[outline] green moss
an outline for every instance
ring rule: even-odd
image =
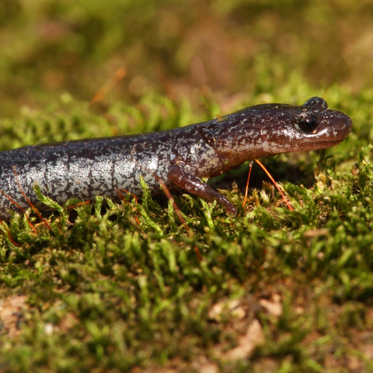
[[[129,195],[121,205],[98,197],[93,204],[77,207],[73,224],[68,223],[69,211],[40,195],[40,199],[55,211],[48,220],[50,229],[43,224],[37,224],[37,234],[33,233],[24,216],[15,215],[9,225],[10,234],[20,247],[14,246],[3,231],[0,254],[2,299],[11,299],[12,294],[26,296],[19,313],[19,335],[9,340],[9,324],[2,332],[0,363],[6,370],[30,370],[39,368],[59,371],[86,370],[99,366],[103,369],[125,370],[135,367],[168,365],[179,359],[189,362],[202,355],[222,366],[245,370],[262,364],[264,358],[277,364],[318,371],[328,353],[313,335],[325,338],[330,335],[327,349],[338,348],[344,354],[355,354],[349,348],[344,333],[360,333],[370,326],[369,312],[373,299],[371,270],[373,266],[371,220],[373,209],[371,198],[371,146],[353,147],[354,138],[348,138],[343,144],[328,151],[319,163],[319,173],[310,188],[286,181],[286,172],[277,165],[302,164],[303,173],[312,173],[317,161],[317,155],[292,154],[266,160],[267,167],[276,169],[295,211],[275,206],[281,198],[266,191],[252,192],[250,204],[235,218],[228,217],[221,206],[189,195],[174,196],[192,231],[192,237],[180,223],[171,204],[160,198],[155,199],[145,190],[144,198],[138,203]],[[37,142],[44,126],[49,140],[110,135],[111,123],[71,102],[70,114],[50,114],[46,111],[27,113],[16,119],[4,121],[3,132],[16,128],[27,135],[16,140],[21,145]],[[120,127],[127,133],[133,117],[145,130],[175,127],[182,117],[194,118],[189,110],[159,96],[144,103],[146,110],[115,103],[110,109],[111,115],[120,119]],[[258,319],[265,335],[265,347],[259,347],[246,363],[227,360],[223,355],[237,344],[244,331],[230,323],[236,318],[226,315],[218,323],[209,316],[212,306],[226,299],[238,299],[245,311],[244,322]],[[283,309],[281,317],[269,314],[257,303],[266,298],[273,303],[272,296],[279,296]],[[243,197],[237,188],[225,194],[239,205]],[[324,312],[323,301],[341,317]],[[357,123],[354,130],[355,135],[365,128],[364,123]],[[195,244],[204,260],[199,263],[194,251]],[[337,338],[342,332],[346,342],[340,346]],[[312,95],[311,88],[303,85],[307,97]],[[10,145],[3,139],[2,148]],[[343,171],[335,171],[336,164]]]
[[[181,224],[171,203],[164,196],[152,197],[144,187],[144,197],[138,203],[128,194],[120,204],[102,197],[70,210],[66,207],[38,195],[55,212],[43,215],[48,227],[28,211],[37,231],[33,231],[24,215],[14,215],[8,225],[9,232],[0,226],[0,371],[30,371],[133,371],[152,370],[201,371],[204,366],[233,372],[290,371],[313,372],[349,369],[372,370],[371,355],[373,319],[373,178],[371,113],[372,89],[357,90],[344,63],[328,66],[331,52],[344,47],[343,31],[332,46],[338,22],[348,25],[360,13],[363,27],[368,4],[357,6],[343,0],[334,14],[333,7],[286,1],[274,5],[270,2],[216,2],[209,7],[183,1],[175,13],[169,1],[161,1],[159,6],[145,2],[116,1],[107,6],[81,0],[77,3],[35,1],[2,6],[10,17],[0,16],[0,24],[12,39],[45,18],[69,36],[52,39],[41,29],[43,43],[31,32],[6,49],[0,63],[0,86],[9,88],[0,125],[0,150],[38,143],[162,130],[190,124],[249,105],[271,101],[301,104],[314,95],[323,95],[331,107],[347,113],[354,121],[354,130],[343,143],[325,152],[280,155],[263,162],[283,187],[295,211],[289,211],[262,171],[255,164],[247,206],[241,207],[248,165],[212,181],[214,186],[221,189],[240,211],[236,218],[229,217],[218,203],[209,203],[192,195],[173,194],[192,234]],[[161,93],[163,88],[148,82],[141,94],[135,94],[138,75],[154,69],[161,76],[166,70],[174,83],[186,78],[184,73],[192,56],[189,41],[196,21],[204,32],[210,12],[229,35],[235,31],[237,43],[226,69],[239,71],[227,85],[228,93],[212,95],[208,89],[189,86],[191,94],[184,99]],[[101,106],[87,103],[108,76],[92,79],[103,60],[113,67],[124,46],[128,49],[129,80],[132,84],[127,99],[108,98]],[[250,56],[247,34],[259,39],[255,56]],[[62,80],[61,87],[48,94],[48,77]],[[219,91],[217,76],[208,71],[207,84]],[[236,90],[245,91],[245,96],[232,96]],[[227,97],[234,97],[227,108],[223,105]],[[147,42],[140,49],[138,40],[146,37]],[[335,70],[343,79],[329,77]],[[317,34],[318,26],[330,32]],[[338,80],[325,87],[327,79]],[[119,92],[128,90],[128,85],[118,88]],[[199,263],[196,247],[203,257]],[[293,54],[298,44],[300,53]]]

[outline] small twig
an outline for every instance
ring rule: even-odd
[[[247,199],[248,194],[249,182],[251,175],[252,168],[253,164],[253,161],[250,161],[249,166],[249,172],[248,176],[245,190],[245,194],[243,203],[243,207],[245,206]]]
[[[14,245],[17,247],[21,247],[21,245],[15,242],[11,235],[9,230],[4,222],[0,219],[0,222],[2,226],[3,226],[7,233],[9,239],[12,243]]]
[[[122,193],[120,192],[123,191],[127,193],[130,194],[134,197],[136,205],[137,203],[137,196],[132,193],[124,189],[120,189],[116,188],[115,189],[123,203],[129,204],[125,199]],[[136,216],[135,215],[135,219],[138,225],[139,224],[140,226],[140,222]],[[134,209],[133,207],[133,211],[137,211]]]
[[[123,66],[116,71],[115,75],[106,81],[95,94],[91,101],[91,104],[96,103],[94,102],[102,101],[109,91],[120,81],[126,76],[127,72],[127,71]]]
[[[67,206],[67,209],[70,210],[75,208],[78,207],[89,204],[90,203],[92,202],[89,200],[86,201],[77,203],[76,204]]]
[[[24,209],[15,201],[8,195],[3,191],[0,188],[0,193],[2,193],[9,201],[15,205],[22,211],[28,222],[31,228],[34,232],[35,233],[37,233],[37,231],[35,227],[27,215]]]
[[[268,171],[261,162],[257,159],[254,160],[262,167],[262,168],[273,183],[280,193],[284,201],[288,207],[290,211],[293,211],[293,209],[282,191],[274,179]]]
[[[41,215],[37,208],[33,205],[29,198],[27,197],[22,188],[19,182],[17,173],[16,172],[16,166],[13,166],[13,172],[15,176],[19,189],[22,195],[23,195],[27,202],[34,211],[39,217],[46,227],[50,230],[51,230],[51,227]]]

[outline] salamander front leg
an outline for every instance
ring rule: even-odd
[[[237,215],[237,211],[235,207],[223,196],[219,193],[215,191],[207,184],[202,182],[202,180],[198,177],[190,174],[181,168],[177,165],[173,165],[170,169],[168,175],[169,180],[171,181],[181,188],[189,192],[197,195],[201,197],[210,201],[217,200],[224,205],[227,212],[232,215]]]

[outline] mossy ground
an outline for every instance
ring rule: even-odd
[[[288,210],[268,183],[252,191],[246,208],[241,207],[243,196],[239,185],[223,192],[241,211],[236,218],[228,217],[220,205],[187,195],[175,195],[175,199],[193,233],[190,237],[165,198],[153,198],[147,194],[138,204],[131,198],[121,205],[99,197],[93,204],[77,207],[75,216],[65,208],[48,216],[51,229],[39,223],[35,235],[24,216],[14,216],[9,225],[10,233],[20,247],[14,246],[3,232],[0,252],[2,295],[1,367],[5,370],[30,370],[38,368],[53,371],[124,370],[150,368],[201,369],[209,367],[235,371],[290,370],[319,371],[324,367],[355,365],[367,370],[372,370],[373,286],[372,179],[371,147],[360,139],[367,126],[364,97],[354,97],[333,87],[328,104],[349,114],[359,113],[353,132],[345,142],[327,151],[327,158],[318,164],[318,154],[289,154],[266,160],[267,167],[273,170],[289,196],[294,212]],[[2,148],[8,147],[10,137],[17,145],[82,137],[110,135],[115,121],[120,132],[130,132],[129,124],[134,117],[142,130],[165,129],[196,120],[186,105],[178,106],[166,97],[152,97],[144,100],[140,109],[116,103],[109,110],[111,122],[75,103],[61,104],[61,111],[26,112],[16,119],[2,121]],[[287,182],[286,171],[290,164],[298,173],[300,182]],[[244,166],[233,178],[245,179],[247,172]],[[203,259],[199,263],[193,247],[198,247]],[[305,97],[312,96],[312,89],[304,85]],[[292,96],[282,95],[286,103],[292,101]],[[314,177],[307,189],[302,183]]]
[[[192,196],[174,193],[174,197],[191,231],[191,236],[180,222],[166,197],[151,197],[146,191],[143,199],[137,203],[127,195],[126,203],[115,203],[103,198],[70,210],[65,205],[44,216],[51,229],[31,214],[38,233],[33,232],[24,216],[15,215],[8,225],[11,236],[19,246],[13,245],[4,229],[0,237],[0,367],[2,371],[116,372],[125,371],[272,372],[373,371],[373,181],[371,107],[373,92],[370,88],[355,89],[344,66],[337,72],[345,78],[333,84],[316,84],[314,74],[305,79],[302,73],[322,62],[329,48],[326,41],[317,63],[311,58],[314,44],[308,42],[295,69],[285,55],[261,47],[249,64],[238,66],[254,78],[248,95],[228,93],[214,95],[212,89],[193,87],[191,96],[181,99],[171,92],[159,94],[153,87],[123,103],[116,99],[107,99],[104,105],[93,105],[81,100],[89,88],[87,75],[72,77],[59,66],[62,75],[55,79],[53,67],[61,63],[55,51],[65,47],[66,39],[58,37],[30,50],[24,55],[21,40],[1,63],[12,78],[21,54],[22,75],[30,78],[30,87],[20,99],[12,89],[6,99],[8,118],[0,119],[0,149],[4,150],[30,144],[152,131],[178,127],[228,113],[245,106],[268,102],[301,104],[312,96],[323,96],[331,107],[350,115],[354,123],[353,131],[343,143],[327,151],[283,155],[264,160],[266,166],[286,191],[294,211],[288,210],[263,173],[255,171],[251,184],[249,203],[242,208],[243,192],[248,165],[212,182],[237,206],[239,213],[235,218],[227,216],[221,206]],[[86,40],[71,39],[68,57],[82,51],[77,63],[80,72],[96,68],[95,64],[120,45],[114,29],[120,23],[107,21],[98,2],[93,2],[85,19],[73,4],[36,2],[33,17],[11,7],[11,12],[21,12],[18,21],[10,25],[0,17],[4,31],[18,30],[19,24],[33,24],[43,16],[54,21],[64,32],[84,35]],[[288,18],[290,10],[300,15],[299,26],[303,21],[304,9],[284,0],[284,7],[253,2],[254,10],[267,16],[261,30],[277,20]],[[250,5],[238,2],[229,9],[218,2],[212,7],[220,20],[240,23],[244,14],[250,15]],[[144,23],[131,23],[142,36],[152,33],[153,6],[142,15],[140,8],[128,6],[123,14],[137,20],[144,16]],[[305,2],[330,36],[337,33],[325,20],[332,19],[334,27],[341,18],[331,18],[332,5],[312,6]],[[156,33],[144,50],[157,56],[168,50],[163,43],[179,40],[174,33],[172,40]],[[353,12],[343,25],[350,24],[359,13],[366,20],[367,12],[363,5],[357,10],[347,1],[340,1],[339,15]],[[43,72],[48,72],[50,80],[61,84],[48,99],[42,91]],[[112,36],[100,40],[101,50],[95,45],[94,25],[106,25]],[[166,17],[170,3],[163,1],[159,15],[172,21],[181,17]],[[12,85],[1,70],[0,85],[4,88]],[[16,77],[13,88],[23,89],[24,80]],[[196,245],[203,259],[200,263],[193,249]],[[75,20],[68,31],[63,27],[71,18]],[[180,70],[171,69],[173,79],[177,79]],[[137,92],[139,78],[130,88]],[[189,13],[188,23],[194,23],[194,14]],[[148,56],[132,49],[133,56]],[[188,25],[179,32],[183,35],[190,29]],[[107,12],[116,13],[114,4]],[[243,90],[236,79],[236,89]],[[43,70],[42,60],[49,67]],[[159,61],[152,60],[161,70]]]

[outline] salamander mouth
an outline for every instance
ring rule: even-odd
[[[327,148],[332,147],[339,144],[340,143],[345,139],[343,138],[344,139],[332,140],[320,140],[312,143],[312,146],[314,150],[323,149]]]

